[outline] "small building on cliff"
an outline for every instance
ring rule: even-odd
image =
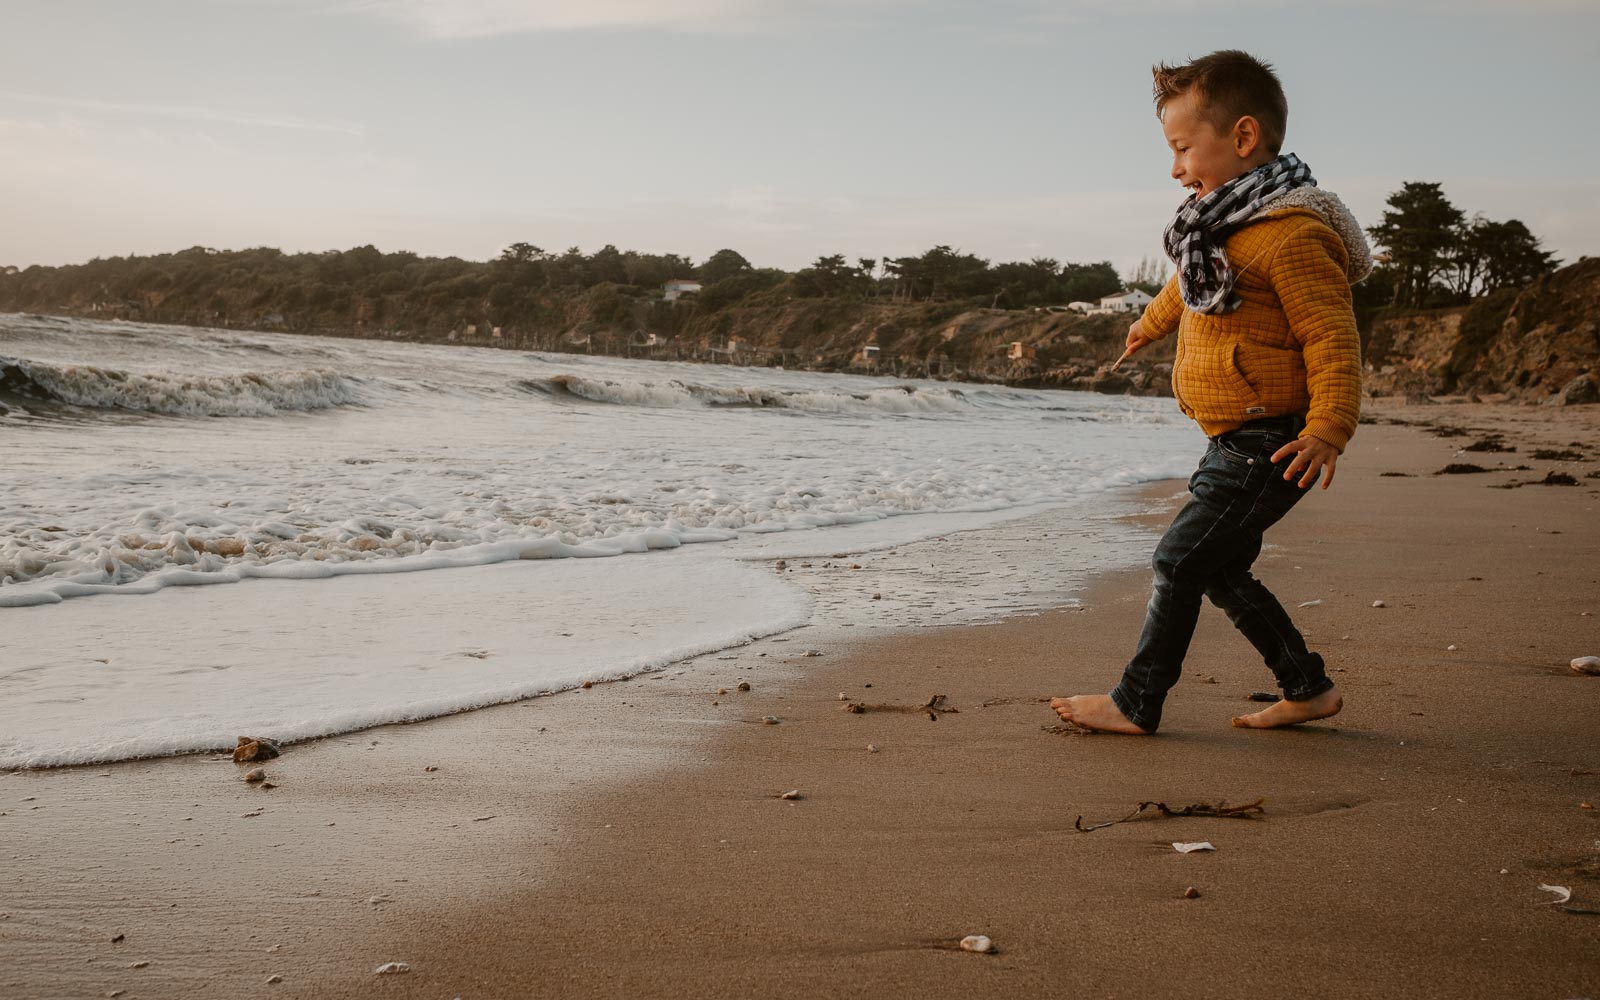
[[[664,283],[663,294],[664,301],[675,301],[687,293],[698,293],[704,288],[700,281],[693,279],[673,279]]]
[[[1154,299],[1148,294],[1137,288],[1102,297],[1099,301],[1097,308],[1091,311],[1102,314],[1115,313],[1131,313],[1140,312]]]

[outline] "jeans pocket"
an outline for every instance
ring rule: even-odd
[[[1224,456],[1241,464],[1252,465],[1271,454],[1266,449],[1269,438],[1259,432],[1245,431],[1231,431],[1218,436],[1215,440],[1218,451]]]

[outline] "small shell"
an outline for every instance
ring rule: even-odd
[[[803,797],[801,792],[797,789],[791,789],[780,794],[776,797],[782,800],[792,801],[799,800]]]
[[[1380,599],[1381,600],[1374,600],[1371,606],[1374,608],[1383,608],[1387,607],[1386,602]]]
[[[1600,676],[1600,656],[1581,656],[1573,659],[1570,663],[1570,669],[1577,674]]]
[[[1450,644],[1446,647],[1448,651],[1457,651],[1459,647],[1455,644]]]
[[[962,938],[959,943],[959,948],[964,951],[979,953],[993,953],[997,950],[990,938],[984,935],[969,935]]]
[[[874,744],[868,744],[866,748],[867,752],[872,753],[879,753],[879,747]]]
[[[243,781],[250,783],[255,783],[264,781],[266,776],[264,769],[260,768],[256,768],[247,772],[244,776]]]
[[[751,685],[745,681],[741,681],[737,686],[737,690],[740,692],[748,692],[752,690]]]
[[[768,715],[762,718],[762,723],[766,725],[778,725],[780,721],[777,717]]]
[[[412,970],[408,963],[402,962],[389,962],[379,966],[376,970],[374,974],[379,975],[385,975],[409,973]]]

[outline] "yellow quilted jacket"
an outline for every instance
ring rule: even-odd
[[[1315,210],[1291,206],[1266,212],[1228,237],[1224,246],[1235,275],[1235,289],[1244,305],[1227,315],[1198,314],[1183,307],[1176,274],[1143,312],[1141,327],[1152,340],[1179,333],[1172,385],[1181,409],[1211,437],[1236,428],[1252,419],[1298,413],[1306,415],[1305,432],[1342,451],[1356,430],[1360,408],[1362,366],[1359,340],[1352,308],[1351,273],[1364,273],[1364,267],[1354,266],[1344,241]],[[1364,244],[1358,265],[1366,265]]]

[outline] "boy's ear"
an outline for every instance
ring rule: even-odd
[[[1247,115],[1239,119],[1235,124],[1233,130],[1233,137],[1236,153],[1241,158],[1247,158],[1253,154],[1260,145],[1262,140],[1262,135],[1259,122],[1252,116]]]

